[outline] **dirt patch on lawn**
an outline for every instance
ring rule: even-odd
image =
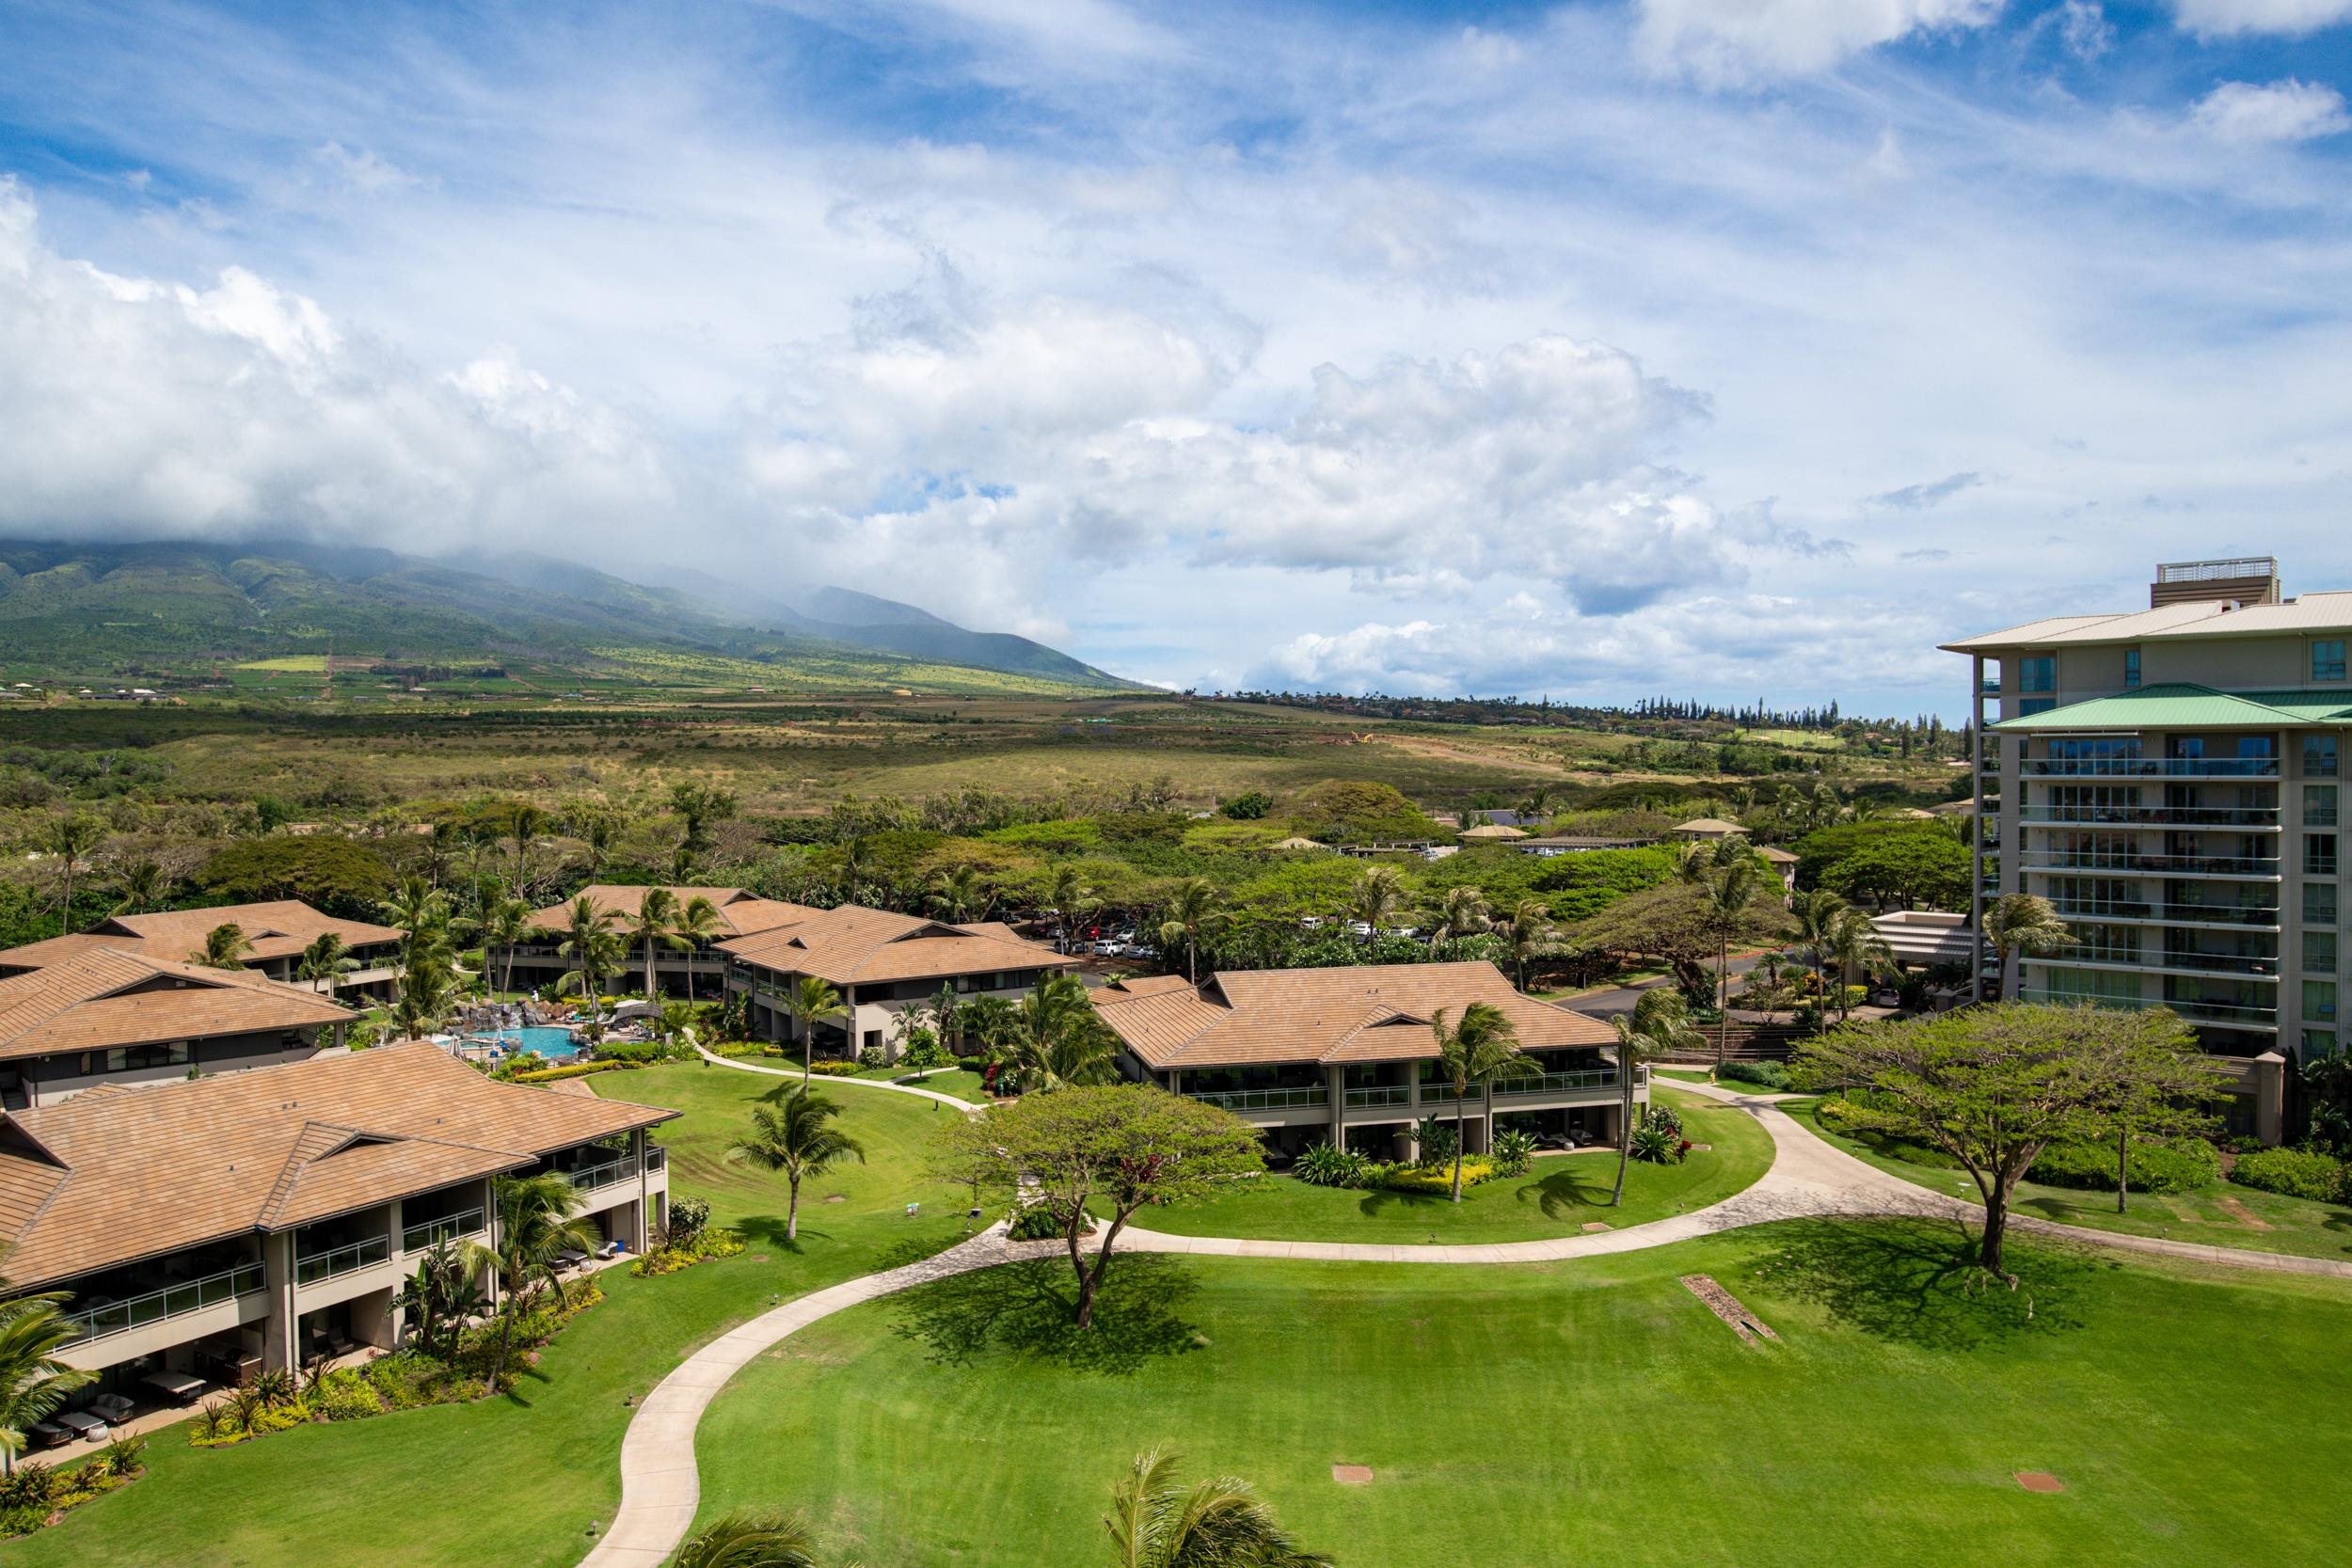
[[[1778,1337],[1772,1330],[1708,1275],[1680,1276],[1679,1282],[1740,1336],[1742,1341],[1753,1344],[1759,1338],[1777,1340]]]
[[[1336,1483],[1346,1485],[1359,1485],[1369,1484],[1374,1479],[1374,1471],[1370,1466],[1343,1464],[1334,1464],[1331,1467],[1332,1478]]]

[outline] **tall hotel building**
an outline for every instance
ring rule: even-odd
[[[2075,944],[2013,964],[2009,992],[2019,999],[2173,1008],[2235,1072],[2232,1125],[2276,1143],[2284,1128],[2291,1063],[2337,1050],[2345,858],[2340,846],[2341,768],[2352,714],[2346,651],[2352,641],[2352,591],[2283,597],[2274,559],[2240,559],[2160,565],[2145,610],[2055,617],[1945,645],[1973,661],[1971,697],[1981,726],[1974,776],[1979,824],[1974,928],[2000,894],[2024,891],[2046,896],[2069,924]]]

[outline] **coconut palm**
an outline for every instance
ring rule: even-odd
[[[1851,1010],[1844,979],[1848,974],[1858,974],[1866,979],[1897,972],[1899,968],[1891,946],[1864,911],[1851,907],[1840,914],[1831,931],[1825,956],[1836,968],[1839,1016],[1842,1022]]]
[[[159,863],[151,859],[142,859],[124,868],[117,880],[118,901],[111,912],[116,915],[147,911],[162,902],[170,890],[171,879]]]
[[[670,1568],[818,1568],[813,1536],[805,1521],[796,1514],[739,1510],[725,1514],[688,1541],[670,1560]]]
[[[1995,951],[1999,961],[1999,983],[1995,1000],[2008,998],[2013,958],[2017,955],[2033,956],[2047,954],[2076,943],[2066,924],[2047,899],[2035,894],[2014,893],[2003,895],[1983,912],[1983,940]]]
[[[644,889],[631,927],[644,951],[644,995],[649,1002],[656,999],[658,991],[656,962],[658,951],[664,946],[674,951],[691,949],[691,942],[676,933],[675,927],[683,909],[676,894],[669,888],[657,886]]]
[[[508,832],[514,843],[514,866],[513,886],[527,896],[531,886],[530,855],[552,824],[552,819],[546,811],[528,801],[514,805],[508,818]]]
[[[560,1306],[566,1299],[559,1269],[562,1255],[568,1251],[591,1252],[600,1243],[594,1228],[578,1214],[585,1199],[567,1177],[555,1171],[533,1176],[497,1175],[491,1179],[491,1205],[496,1217],[493,1243],[469,1242],[462,1252],[469,1270],[489,1269],[498,1281],[501,1332],[491,1385],[501,1383],[515,1316],[524,1308],[529,1295],[541,1284],[552,1290]]]
[[[1392,866],[1374,865],[1367,867],[1351,889],[1346,911],[1349,918],[1367,927],[1365,941],[1375,940],[1382,929],[1400,917],[1408,906],[1408,896],[1399,872]]]
[[[752,1107],[752,1131],[729,1148],[726,1159],[784,1175],[788,1184],[787,1243],[797,1241],[797,1213],[802,1184],[845,1160],[864,1161],[864,1147],[853,1137],[828,1124],[840,1111],[839,1105],[802,1085],[786,1094],[781,1088],[769,1097],[771,1103]]]
[[[1155,1449],[1138,1455],[1112,1491],[1111,1510],[1102,1521],[1111,1543],[1113,1568],[1331,1568],[1330,1559],[1299,1548],[1280,1527],[1269,1508],[1243,1480],[1225,1476],[1185,1487],[1174,1479],[1179,1457]]]
[[[591,1034],[597,1028],[602,979],[617,972],[627,956],[627,942],[616,928],[617,913],[599,905],[592,895],[583,893],[574,897],[566,911],[566,926],[558,951],[573,964],[557,981],[559,991],[577,986],[587,1002]]]
[[[1083,980],[1066,974],[1047,977],[1024,998],[1007,1025],[1008,1036],[1000,1047],[1023,1092],[1049,1092],[1066,1087],[1113,1083],[1118,1041],[1093,1006]]]
[[[60,908],[60,933],[71,931],[72,927],[72,896],[75,873],[81,860],[98,845],[103,833],[102,825],[95,819],[78,812],[57,820],[47,836],[47,847],[59,858],[63,875],[63,893]]]
[[[1054,869],[1046,890],[1045,902],[1053,911],[1063,934],[1062,952],[1072,951],[1076,944],[1078,924],[1096,902],[1095,891],[1087,886],[1076,866],[1064,863]]]
[[[1756,908],[1769,892],[1777,892],[1782,884],[1770,863],[1743,839],[1734,837],[1692,847],[1681,864],[1683,877],[1701,890],[1700,927],[1718,940],[1719,955],[1716,972],[1717,1045],[1715,1070],[1719,1071],[1728,1051],[1728,949],[1732,937],[1747,928]]]
[[[1482,934],[1492,929],[1493,924],[1491,908],[1483,891],[1471,885],[1458,885],[1445,890],[1438,912],[1438,922],[1432,931],[1430,944],[1433,955],[1446,940]]]
[[[311,983],[326,982],[326,998],[331,1002],[336,1000],[336,987],[341,976],[358,968],[358,961],[350,957],[347,944],[341,935],[333,931],[324,931],[312,939],[305,947],[297,961],[294,973],[297,979]]]
[[[1446,1008],[1435,1011],[1430,1023],[1438,1044],[1439,1081],[1451,1089],[1454,1098],[1455,1143],[1452,1181],[1452,1202],[1461,1201],[1462,1179],[1464,1103],[1471,1086],[1486,1086],[1509,1079],[1532,1075],[1541,1070],[1519,1049],[1516,1029],[1507,1016],[1490,1003],[1469,1003],[1456,1021],[1450,1021]]]
[[[726,933],[725,925],[717,906],[707,896],[697,894],[686,900],[672,925],[673,935],[686,942],[690,950],[698,950]],[[690,963],[687,977],[689,999],[694,996],[694,971]]]
[[[208,931],[201,945],[188,954],[188,961],[204,967],[233,971],[243,968],[243,960],[254,951],[254,945],[238,924],[231,922],[215,927]]]
[[[1493,928],[1502,942],[1504,954],[1513,968],[1516,988],[1524,992],[1527,982],[1526,972],[1529,961],[1551,956],[1561,951],[1560,933],[1552,922],[1548,904],[1534,898],[1524,898],[1516,905],[1508,917]]]
[[[960,1003],[955,1012],[957,1026],[967,1048],[985,1058],[984,1085],[993,1089],[1000,1075],[1010,1069],[1009,1046],[1017,1029],[1019,1013],[1015,1006],[1002,997],[982,995]]]
[[[961,923],[983,918],[994,899],[984,886],[978,869],[968,863],[953,866],[942,868],[933,874],[927,902],[932,913],[950,923]]]
[[[1637,1069],[1643,1062],[1667,1053],[1689,1051],[1704,1043],[1704,1036],[1690,1020],[1687,1001],[1673,986],[1661,984],[1642,991],[1630,1014],[1613,1017],[1610,1022],[1616,1037],[1621,1095],[1619,1131],[1620,1158],[1611,1206],[1620,1205],[1633,1127]]]
[[[839,993],[831,983],[818,976],[803,975],[781,1000],[782,1009],[796,1024],[803,1045],[803,1087],[807,1086],[812,1071],[814,1026],[818,1022],[847,1016],[848,1010]]]
[[[531,937],[534,929],[532,906],[520,898],[504,896],[494,899],[484,909],[481,919],[481,933],[485,945],[485,981],[489,954],[494,949],[501,953],[502,959],[500,991],[511,992],[514,949]]]
[[[1181,943],[1185,952],[1188,979],[1197,984],[1200,941],[1224,924],[1228,917],[1220,907],[1221,896],[1215,883],[1205,877],[1193,877],[1179,884],[1172,894],[1157,933],[1162,952]]]
[[[1851,906],[1839,895],[1825,889],[1816,889],[1796,896],[1790,910],[1797,944],[1810,954],[1818,992],[1825,1006],[1829,992],[1829,950],[1835,942],[1837,924]]]
[[[610,855],[620,835],[622,825],[619,814],[610,806],[592,802],[576,807],[572,815],[572,829],[581,841],[588,857],[588,880],[591,885],[596,883],[603,863]]]
[[[73,1392],[93,1381],[97,1373],[71,1367],[56,1358],[56,1352],[78,1336],[80,1327],[59,1310],[69,1297],[63,1292],[23,1295],[0,1304],[0,1469],[12,1470],[27,1428],[56,1411]]]

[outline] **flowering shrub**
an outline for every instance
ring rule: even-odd
[[[660,1276],[673,1274],[705,1260],[735,1256],[745,1250],[745,1243],[737,1232],[723,1228],[706,1228],[650,1252],[630,1263],[629,1272],[633,1276]]]
[[[1451,1192],[1454,1174],[1452,1159],[1443,1162],[1390,1167],[1383,1182],[1390,1189],[1406,1192]],[[1466,1190],[1502,1174],[1488,1156],[1470,1155],[1462,1160],[1462,1184]]]

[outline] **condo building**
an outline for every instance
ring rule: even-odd
[[[2352,718],[2346,651],[2352,643],[2352,591],[2282,595],[2276,560],[2256,558],[2161,564],[2146,610],[2053,617],[1944,645],[1972,660],[1971,699],[1980,736],[1973,767],[1979,825],[1973,928],[1981,933],[1986,907],[2004,893],[2045,895],[2069,924],[2073,944],[2014,962],[2008,983],[2011,998],[2173,1009],[2234,1072],[2232,1126],[2276,1143],[2286,1128],[2293,1063],[2337,1050],[2345,860],[2340,843],[2342,761]],[[1979,984],[1990,987],[1998,963],[1978,939]]]

